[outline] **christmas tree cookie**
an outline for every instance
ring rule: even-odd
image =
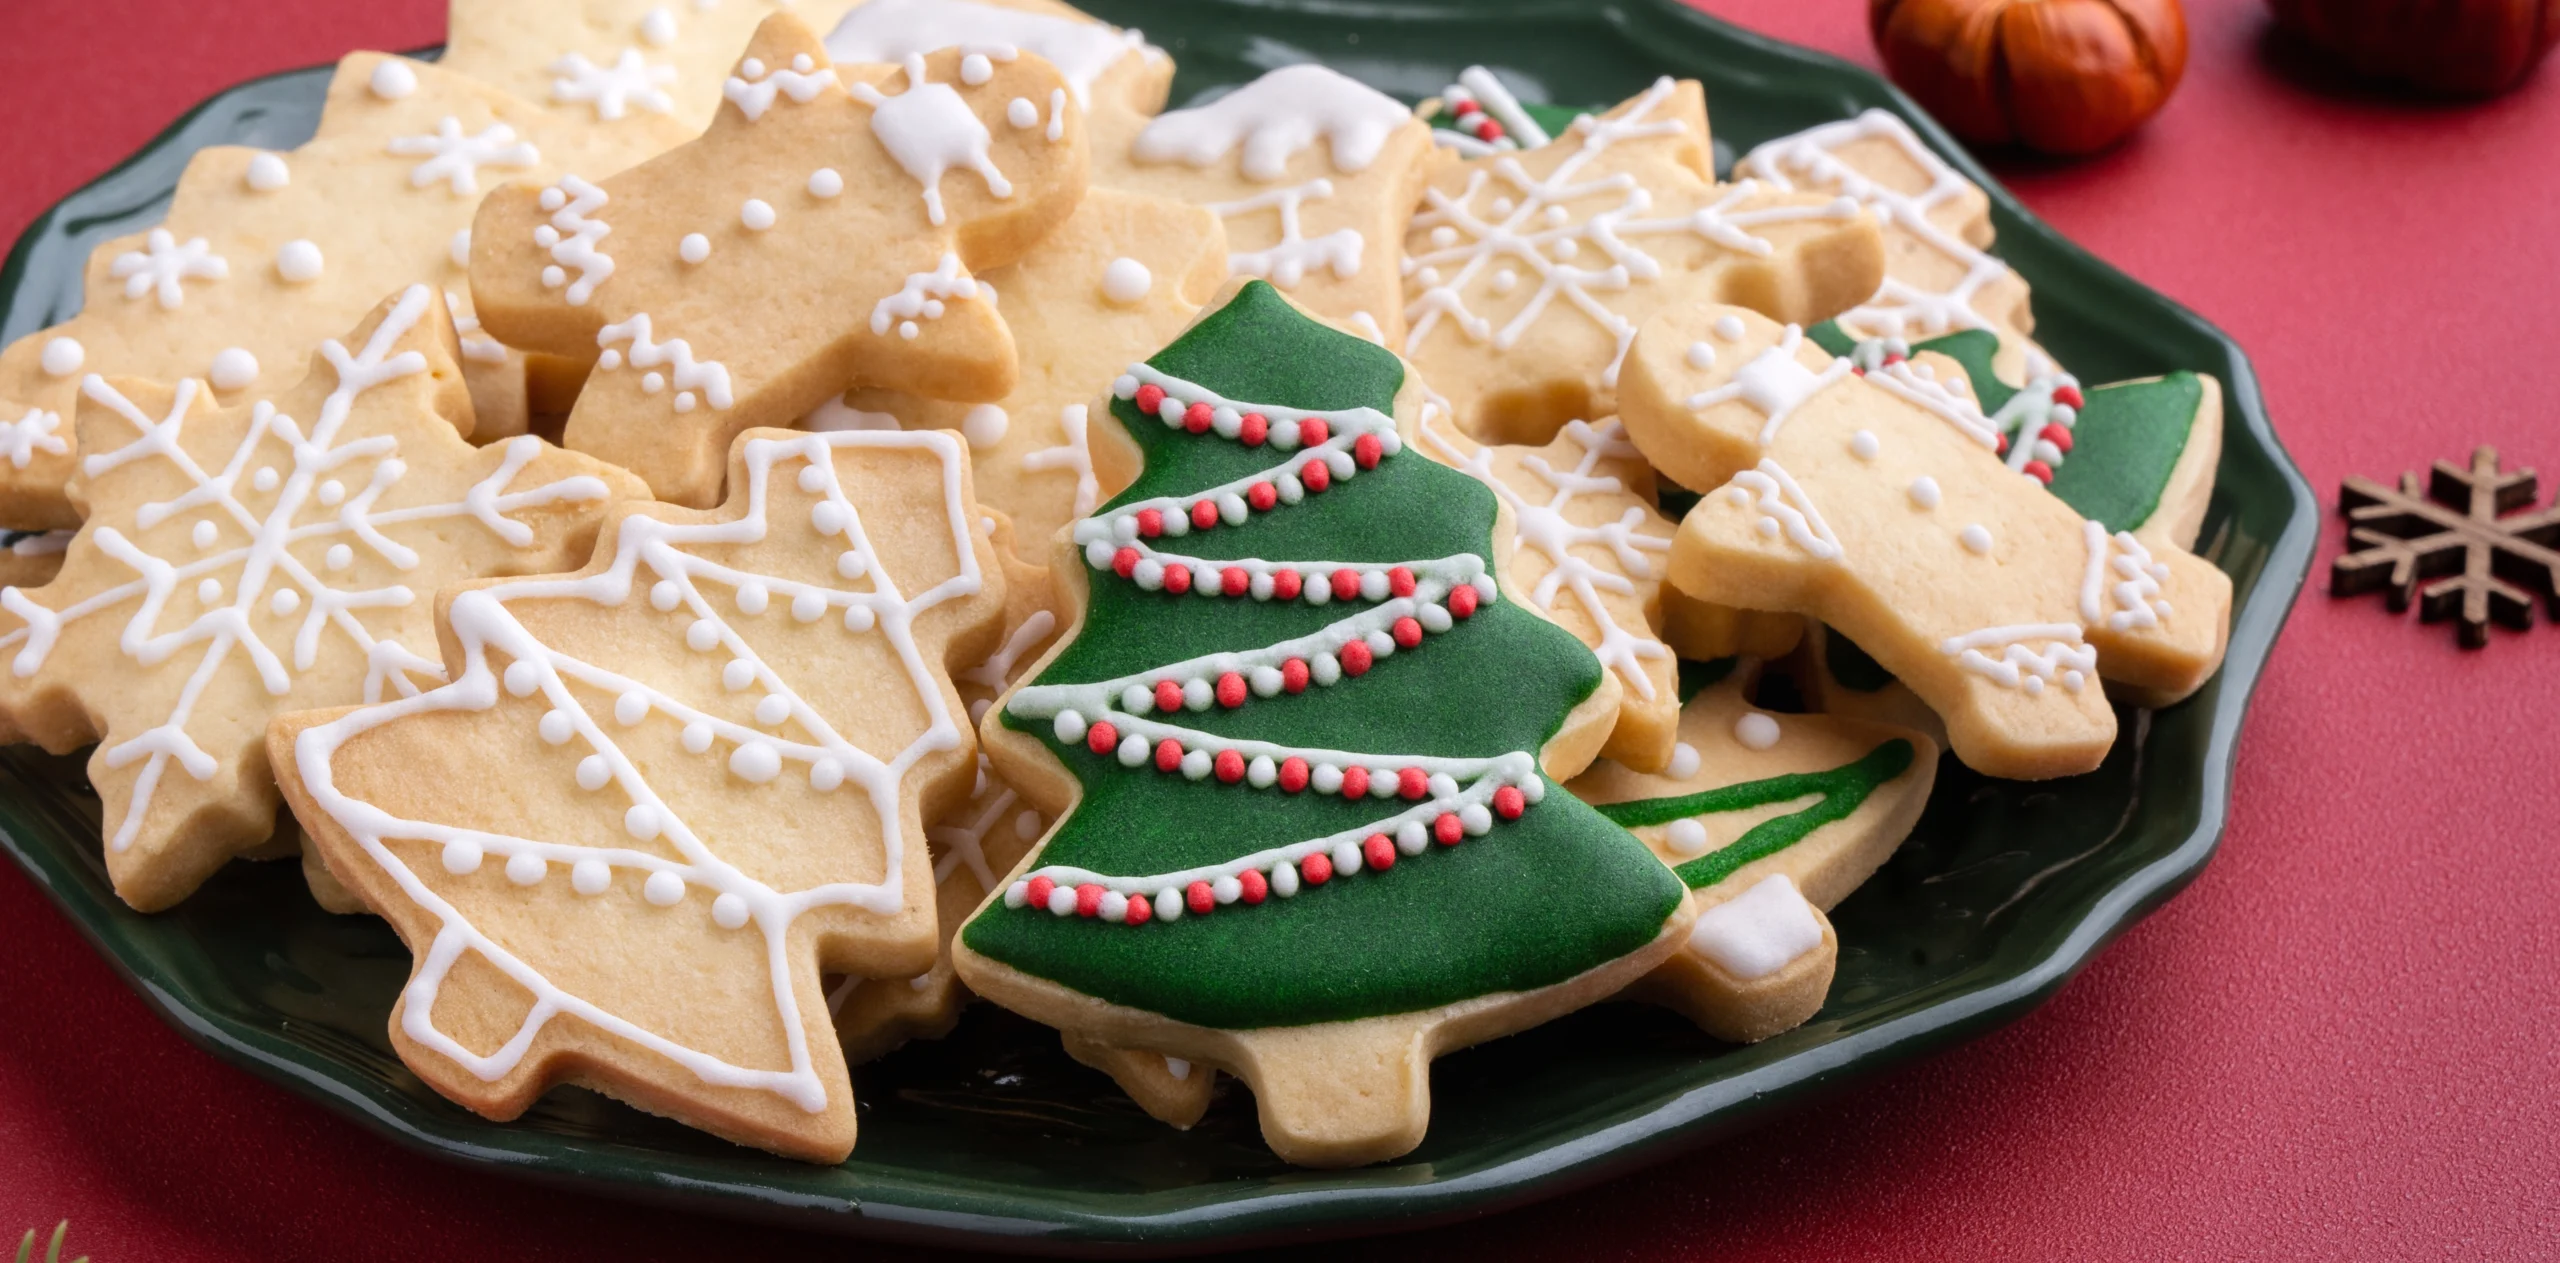
[[[1064,572],[1072,633],[981,727],[998,771],[1060,823],[965,927],[952,951],[961,978],[980,995],[1093,1042],[1234,1073],[1255,1091],[1266,1139],[1289,1161],[1337,1166],[1387,1159],[1418,1144],[1428,1119],[1428,1064],[1439,1053],[1539,1023],[1620,988],[1675,949],[1688,924],[1683,888],[1639,843],[1553,783],[1587,765],[1615,711],[1590,705],[1607,676],[1587,648],[1496,583],[1512,522],[1492,489],[1409,450],[1423,389],[1394,354],[1307,316],[1266,282],[1243,281],[1173,344],[1113,382],[1110,417],[1145,457],[1136,484],[1074,527],[1078,565]]]
[[[455,325],[474,407],[455,416],[483,443],[524,432],[529,407],[526,359],[479,332],[464,271],[469,227],[482,196],[507,179],[551,177],[572,166],[600,173],[618,171],[656,147],[643,132],[603,138],[563,124],[535,106],[430,64],[359,52],[339,62],[314,140],[284,154],[222,145],[192,155],[161,226],[103,244],[90,256],[80,314],[0,350],[0,523],[24,527],[74,527],[79,516],[63,492],[79,456],[70,422],[83,376],[200,380],[223,403],[278,394],[292,387],[321,340],[345,334],[389,295],[414,282],[438,286]]]
[[[1809,614],[1846,634],[1945,718],[1953,752],[1980,772],[2022,780],[2075,774],[2098,766],[2117,727],[2099,679],[2116,680],[2155,700],[2186,696],[2220,665],[2232,586],[2210,563],[2087,519],[2000,460],[1999,435],[1974,402],[1906,362],[1865,366],[1821,352],[1800,331],[1738,308],[1706,306],[1656,317],[1638,338],[1622,395],[1628,432],[1658,469],[1683,485],[1711,489],[1684,519],[1671,556],[1670,582],[1702,600]]]
[[[1821,320],[1872,294],[1883,277],[1884,254],[1874,218],[1849,198],[1783,192],[1749,181],[1720,187],[1710,180],[1705,107],[1698,83],[1664,79],[1606,114],[1578,119],[1552,143],[1525,152],[1498,153],[1445,165],[1434,175],[1404,244],[1406,355],[1435,388],[1452,400],[1460,427],[1488,442],[1543,444],[1566,419],[1612,415],[1620,367],[1639,326],[1657,310],[1698,301],[1740,302],[1789,320]]]
[[[936,961],[936,889],[923,823],[958,808],[975,772],[970,726],[949,674],[995,650],[1004,608],[1001,573],[970,499],[965,451],[946,433],[755,431],[732,448],[729,501],[709,511],[652,503],[620,506],[582,571],[453,587],[439,597],[448,685],[376,705],[280,716],[268,741],[294,811],[335,876],[390,922],[414,953],[413,972],[389,1021],[393,1048],[434,1089],[491,1119],[515,1118],[552,1083],[574,1082],[736,1141],[815,1162],[841,1162],[855,1141],[855,1105],[821,975],[911,978]],[[456,785],[504,785],[513,792],[454,794]]]
[[[785,13],[768,19],[724,88],[725,102],[704,136],[607,181],[568,176],[541,191],[515,186],[491,195],[473,232],[472,286],[489,330],[514,344],[596,363],[565,428],[565,444],[633,468],[660,498],[701,507],[717,502],[730,439],[753,425],[788,425],[857,382],[953,400],[999,400],[1016,385],[1015,348],[994,301],[972,273],[1015,261],[1072,212],[1084,192],[1085,152],[1075,106],[1035,117],[1010,106],[1064,96],[1059,72],[1028,53],[1004,59],[952,49],[890,65],[832,66],[809,28]]]
[[[1272,71],[1208,104],[1163,113],[1121,145],[1096,132],[1094,182],[1192,202],[1215,212],[1224,222],[1234,274],[1264,278],[1310,311],[1353,327],[1393,347],[1404,337],[1402,292],[1395,262],[1433,157],[1428,128],[1393,98],[1324,66],[1298,63]]]
[[[87,770],[101,800],[107,871],[119,895],[139,910],[159,910],[185,897],[227,860],[262,850],[280,807],[263,741],[267,717],[285,711],[412,694],[439,683],[431,600],[438,586],[475,577],[559,568],[583,556],[610,501],[646,494],[629,474],[525,436],[476,450],[458,435],[469,409],[451,325],[433,288],[416,284],[386,303],[345,342],[324,340],[302,385],[223,408],[193,379],[173,385],[84,377],[76,427],[85,455],[72,490],[90,515],[44,587],[0,589],[0,737],[63,752],[97,741]]]
[[[1837,940],[1824,913],[1862,883],[1905,838],[1930,797],[1938,746],[1918,732],[1824,715],[1769,714],[1751,705],[1748,692],[1757,669],[1731,660],[1684,665],[1684,677],[1724,673],[1701,688],[1682,708],[1676,757],[1665,773],[1646,774],[1604,762],[1572,781],[1570,790],[1643,838],[1686,884],[1701,913],[1682,949],[1628,993],[1677,1009],[1720,1038],[1751,1043],[1799,1025],[1821,1007],[1839,954]]]

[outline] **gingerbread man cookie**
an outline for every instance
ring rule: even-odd
[[[1786,193],[1748,181],[1719,187],[1706,178],[1708,137],[1702,92],[1697,82],[1665,79],[1604,115],[1578,118],[1559,139],[1532,151],[1498,153],[1449,165],[1434,175],[1405,243],[1407,357],[1453,404],[1460,427],[1487,442],[1541,444],[1568,418],[1612,415],[1620,367],[1639,326],[1656,310],[1702,299],[1744,303],[1789,319],[1821,320],[1871,294],[1883,276],[1883,249],[1873,217],[1846,197]]]
[[[1699,666],[1727,673],[1699,690],[1682,708],[1676,757],[1662,774],[1646,774],[1603,762],[1570,783],[1571,791],[1644,839],[1684,882],[1700,914],[1681,950],[1627,993],[1677,1009],[1720,1038],[1748,1044],[1793,1028],[1814,1015],[1827,995],[1838,953],[1837,937],[1824,913],[1864,881],[1905,839],[1926,805],[1935,773],[1938,746],[1919,732],[1828,716],[1767,713],[1749,701],[1757,667],[1728,660]]]
[[[2119,681],[2156,700],[2192,693],[2221,663],[2232,591],[2228,577],[2195,556],[2090,522],[1999,459],[1997,434],[1974,402],[1905,362],[1864,366],[1821,352],[1801,332],[1740,308],[1705,306],[1658,315],[1639,336],[1621,396],[1630,435],[1659,469],[1684,485],[1713,488],[1684,519],[1672,555],[1670,581],[1703,600],[1806,613],[1844,632],[1944,717],[1954,753],[1982,773],[2025,780],[2070,775],[2097,767],[2117,727],[2099,678]]]
[[[339,62],[314,141],[286,154],[220,145],[191,157],[162,227],[101,245],[91,256],[81,314],[0,350],[0,521],[27,527],[72,527],[79,518],[63,492],[78,455],[68,423],[82,376],[200,379],[222,403],[279,393],[291,387],[319,342],[343,333],[403,285],[424,282],[444,290],[475,406],[456,415],[483,442],[524,432],[528,410],[525,359],[481,333],[469,307],[463,268],[469,226],[481,197],[502,180],[546,177],[571,164],[599,172],[617,170],[649,151],[641,133],[602,138],[562,124],[533,106],[429,64],[360,52]]]
[[[304,383],[275,397],[221,407],[191,378],[172,386],[84,377],[77,426],[85,456],[72,492],[90,513],[50,584],[0,590],[0,736],[63,752],[95,740],[88,773],[101,798],[108,875],[125,901],[148,912],[182,900],[221,864],[268,842],[279,806],[263,742],[266,718],[282,711],[414,693],[438,683],[430,600],[437,585],[479,576],[556,568],[583,556],[610,501],[645,494],[626,473],[525,436],[475,450],[458,435],[454,416],[468,411],[451,326],[432,287],[418,285],[390,300],[345,343],[324,340]]]
[[[473,232],[472,284],[489,330],[516,345],[593,358],[597,366],[566,423],[565,444],[632,467],[661,498],[700,507],[718,501],[729,441],[752,425],[788,425],[857,382],[949,400],[999,400],[1016,384],[1015,347],[991,297],[972,272],[1011,263],[1071,213],[1084,192],[1085,151],[1077,113],[1056,70],[1027,53],[1007,60],[951,49],[894,65],[832,66],[811,31],[786,13],[767,20],[725,87],[726,102],[702,137],[607,181],[570,176],[541,191],[511,187],[490,197]]]
[[[1319,1166],[1373,1162],[1409,1151],[1428,1125],[1428,1064],[1440,1053],[1542,1022],[1622,987],[1670,954],[1688,927],[1684,893],[1658,860],[1549,779],[1585,767],[1616,713],[1608,675],[1579,640],[1506,594],[1523,590],[1503,569],[1509,514],[1485,485],[1407,449],[1423,390],[1394,354],[1306,315],[1265,281],[1241,281],[1176,342],[1113,382],[1111,416],[1145,455],[1138,481],[1072,529],[1079,564],[1063,572],[1072,632],[981,725],[998,772],[1061,821],[959,934],[953,963],[975,993],[1100,1045],[1156,1052],[1237,1075],[1255,1092],[1266,1140],[1287,1160]]]
[[[1147,44],[1140,32],[1113,27],[1056,0],[868,0],[843,17],[825,37],[829,53],[837,63],[893,62],[951,47],[992,56],[1013,52],[1029,53],[1050,62],[1066,80],[1066,92],[1083,114],[1090,145],[1096,154],[1123,152],[1129,142],[1164,105],[1175,69],[1169,56]],[[1050,102],[1034,102],[1035,109],[1049,110]]]
[[[399,932],[416,957],[390,1032],[401,1058],[436,1090],[493,1119],[514,1118],[553,1082],[576,1082],[730,1139],[814,1162],[841,1162],[854,1143],[855,1109],[820,974],[908,978],[935,962],[935,887],[922,824],[967,794],[975,755],[949,669],[991,650],[1003,612],[1002,578],[971,508],[965,453],[943,433],[750,431],[733,448],[733,496],[717,509],[632,504],[613,515],[584,571],[449,588],[440,599],[449,685],[379,705],[280,716],[268,739],[293,807],[334,873]],[[454,795],[455,784],[521,785],[521,793]]]

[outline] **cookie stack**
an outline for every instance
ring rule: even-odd
[[[1414,109],[1320,65],[1287,66],[1199,107],[1165,110],[1173,62],[1142,39],[1045,0],[551,7],[459,0],[441,64],[359,53],[341,63],[317,138],[293,153],[199,152],[162,228],[97,252],[83,314],[0,353],[0,523],[22,530],[0,598],[0,736],[91,755],[109,875],[136,909],[170,907],[230,860],[296,854],[324,906],[385,917],[416,956],[390,1034],[423,1082],[496,1120],[567,1081],[778,1155],[834,1163],[856,1142],[851,1064],[948,1031],[973,995],[1034,1018],[1171,1125],[1199,1120],[1221,1073],[1243,1081],[1276,1153],[1318,1167],[1392,1159],[1424,1136],[1432,1058],[1616,996],[1669,1005],[1726,1040],[1765,1039],[1820,1008],[1839,948],[1826,916],[1911,830],[1944,749],[1986,775],[2038,780],[2092,770],[2118,735],[2115,705],[2178,701],[2219,666],[2231,586],[2192,546],[2219,455],[2219,388],[2193,373],[2086,388],[2034,344],[2026,284],[1990,254],[1988,200],[1888,114],[1870,114],[1763,145],[1718,180],[1699,85],[1667,79],[1594,114],[1525,106],[1480,68]]]

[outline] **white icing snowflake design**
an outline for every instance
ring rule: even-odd
[[[162,310],[177,310],[184,302],[184,280],[220,280],[230,275],[226,259],[213,253],[206,238],[194,237],[180,244],[166,228],[153,228],[146,236],[144,251],[124,251],[111,263],[110,276],[125,282],[125,296],[130,300],[153,294]]]
[[[551,94],[554,104],[590,104],[600,121],[619,120],[634,108],[663,115],[673,112],[673,99],[663,88],[677,77],[675,67],[649,65],[637,49],[625,48],[611,65],[599,66],[580,53],[568,53],[548,67],[555,76]]]
[[[444,117],[433,135],[395,137],[386,144],[387,151],[393,155],[425,157],[410,173],[410,186],[421,189],[442,181],[456,197],[479,192],[478,173],[481,166],[524,168],[535,166],[542,160],[536,146],[519,140],[515,129],[503,123],[493,123],[475,135],[464,135],[459,118]]]

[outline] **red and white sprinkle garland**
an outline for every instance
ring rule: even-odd
[[[1297,504],[1403,450],[1393,419],[1371,408],[1311,411],[1232,401],[1139,363],[1114,383],[1114,393],[1173,428],[1293,454],[1268,469],[1205,491],[1126,504],[1076,523],[1073,533],[1091,566],[1149,589],[1219,598],[1367,604],[1314,633],[1252,650],[1208,654],[1113,680],[1024,687],[1007,703],[1010,714],[1051,721],[1056,740],[1116,758],[1125,767],[1261,789],[1404,800],[1405,809],[1357,828],[1255,852],[1223,863],[1143,876],[1113,876],[1065,865],[1044,865],[1007,886],[1005,904],[1133,926],[1212,912],[1224,903],[1258,904],[1367,869],[1381,872],[1437,843],[1451,847],[1520,815],[1546,788],[1533,755],[1518,751],[1487,758],[1362,754],[1221,737],[1160,718],[1333,685],[1450,628],[1499,596],[1483,557],[1472,553],[1403,563],[1212,561],[1160,551],[1146,541],[1243,522],[1252,514]]]
[[[2053,370],[2033,376],[1995,413],[1982,418],[1995,450],[2012,469],[2050,487],[2055,470],[2072,450],[2077,414],[2086,401],[2075,375]],[[1847,357],[1861,376],[1882,373],[1908,361],[1912,348],[1903,338],[1862,338]],[[1912,393],[1889,375],[1874,377],[1878,384],[1909,399]],[[1942,405],[1916,398],[1912,400],[1938,411]]]

